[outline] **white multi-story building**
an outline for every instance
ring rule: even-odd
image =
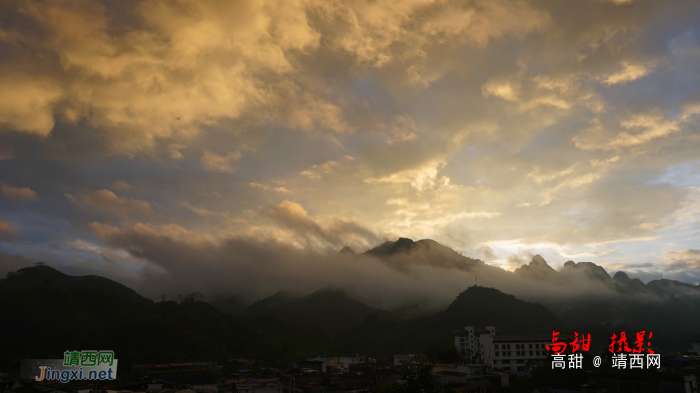
[[[484,329],[476,329],[472,326],[468,326],[463,329],[454,331],[455,339],[455,346],[460,354],[471,363],[486,363],[485,360],[488,352],[484,346],[488,337],[492,337],[496,335],[496,330],[494,326],[488,326]]]
[[[525,372],[528,366],[542,363],[548,354],[546,346],[552,342],[552,335],[498,335],[494,326],[488,326],[484,329],[476,329],[470,325],[462,329],[454,331],[455,345],[459,353],[463,355],[467,361],[474,363],[483,363],[490,364],[495,370],[510,370],[518,372]],[[567,335],[559,335],[559,341],[569,342],[574,338]]]

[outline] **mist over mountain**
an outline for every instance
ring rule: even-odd
[[[13,285],[7,285],[8,279],[0,280],[0,311],[18,317],[16,323],[0,325],[0,335],[18,338],[7,345],[0,357],[0,366],[12,364],[18,358],[28,357],[45,358],[60,357],[65,348],[87,346],[108,347],[120,354],[120,371],[128,370],[130,365],[139,362],[169,362],[200,358],[222,361],[237,356],[251,356],[277,362],[289,362],[309,351],[340,353],[363,353],[368,356],[388,356],[402,352],[418,353],[433,350],[456,354],[452,345],[452,330],[467,325],[497,324],[501,330],[513,333],[536,333],[566,327],[561,321],[543,306],[526,302],[492,288],[472,287],[462,292],[445,311],[426,317],[400,320],[387,311],[374,308],[359,302],[337,289],[325,288],[293,301],[289,293],[280,292],[264,300],[269,306],[262,307],[259,301],[246,312],[260,311],[261,315],[255,318],[231,316],[192,296],[184,296],[180,303],[172,301],[146,302],[103,289],[111,286],[109,280],[96,280],[97,285],[50,287],[35,279],[40,274],[52,274],[50,267],[36,266],[12,276]],[[15,277],[28,277],[25,282]],[[71,304],[68,310],[60,305]]]
[[[579,262],[567,261],[559,271],[554,270],[539,256],[535,256],[531,262],[515,270],[514,274],[541,285],[579,287],[586,284],[592,291],[582,296],[561,298],[554,296],[547,298],[541,298],[541,302],[574,329],[591,333],[595,337],[601,337],[594,346],[600,348],[611,333],[624,330],[631,331],[652,331],[655,335],[655,344],[668,347],[680,347],[700,337],[700,287],[668,279],[653,280],[645,284],[639,279],[632,279],[624,272],[618,272],[612,277],[601,267],[591,262]]]
[[[201,250],[187,249],[172,253],[171,266],[185,265],[187,261],[178,259],[190,255],[204,261],[197,270],[188,270],[188,280],[174,276],[169,285],[179,293],[201,293],[204,284],[221,295],[217,297],[206,293],[202,296],[219,310],[229,315],[278,320],[293,326],[316,326],[330,333],[360,329],[366,324],[406,326],[411,331],[421,324],[402,325],[408,321],[424,319],[434,321],[445,319],[444,327],[461,324],[462,320],[448,318],[450,308],[465,289],[472,287],[478,277],[479,288],[490,287],[526,302],[542,304],[560,322],[572,329],[589,331],[601,337],[622,329],[653,330],[662,345],[683,346],[700,332],[700,286],[662,278],[645,283],[621,271],[612,276],[595,263],[567,261],[559,270],[553,268],[540,255],[511,272],[462,255],[434,241],[401,238],[396,241],[386,242],[363,253],[356,253],[347,248],[342,252],[317,253],[267,245],[266,249],[249,242],[242,248],[229,242],[226,249]],[[78,285],[103,287],[94,283],[104,283],[104,290],[137,300],[144,299],[137,292],[113,281],[93,276],[72,278],[47,266],[36,266],[0,280],[0,287],[37,287],[52,285],[62,288]],[[474,324],[502,325],[501,329],[511,329],[507,321],[500,321],[498,314],[489,315],[487,307],[464,312],[490,317],[473,321]],[[152,276],[151,289],[163,285],[162,276]],[[230,263],[222,265],[214,263],[225,250]],[[438,331],[437,322],[419,328]],[[256,295],[264,291],[266,296]]]
[[[604,268],[591,262],[581,262],[567,261],[559,271],[552,269],[541,256],[535,255],[530,263],[514,270],[513,274],[529,281],[561,286],[587,284],[593,287],[603,287],[619,295],[654,295],[662,299],[678,296],[689,296],[700,297],[700,287],[674,280],[662,279],[650,281],[646,284],[637,278],[632,279],[624,271],[619,271],[611,277]]]
[[[615,283],[618,287],[618,291],[622,292],[637,293],[646,291],[646,285],[641,280],[637,278],[631,279],[626,273],[622,271],[618,271],[612,278]]]
[[[328,332],[333,333],[349,330],[356,325],[370,316],[384,320],[393,320],[398,318],[390,312],[368,306],[352,298],[341,290],[330,288],[323,288],[299,299],[288,302],[283,302],[285,297],[289,299],[288,295],[284,293],[277,293],[272,299],[266,298],[269,305],[276,301],[281,303],[262,309],[259,301],[243,313],[250,316],[277,318],[294,326],[319,326]]]
[[[464,256],[448,247],[442,245],[434,240],[428,239],[424,239],[416,241],[406,238],[400,238],[396,241],[388,241],[367,251],[362,255],[376,257],[388,265],[396,269],[403,270],[407,270],[412,265],[420,265],[451,269],[452,268],[467,271],[472,271],[478,268],[491,268],[482,261]]]
[[[55,356],[66,345],[86,345],[110,347],[130,354],[124,361],[169,361],[213,354],[214,358],[224,359],[232,354],[246,356],[254,353],[275,361],[288,360],[307,351],[343,353],[363,353],[367,356],[389,356],[396,353],[429,351],[447,353],[451,351],[451,331],[466,326],[495,326],[504,333],[548,334],[551,330],[590,333],[593,337],[592,348],[597,351],[605,348],[610,334],[621,331],[654,331],[652,342],[656,348],[675,351],[684,349],[690,342],[700,338],[700,304],[695,286],[667,280],[645,284],[622,273],[606,279],[594,263],[570,264],[558,271],[551,269],[541,257],[537,256],[517,273],[509,273],[513,278],[541,286],[556,285],[570,286],[578,279],[600,293],[603,287],[609,290],[604,296],[583,296],[577,299],[550,297],[540,304],[494,288],[468,285],[443,309],[423,316],[402,318],[391,312],[373,307],[336,288],[326,287],[300,297],[288,291],[280,291],[240,310],[241,303],[231,298],[216,302],[216,307],[199,300],[200,296],[184,295],[179,302],[146,300],[131,289],[99,276],[70,277],[47,266],[38,265],[22,269],[0,281],[0,310],[5,315],[16,315],[18,323],[4,324],[0,334],[25,337],[34,344],[8,346],[5,362],[20,356]],[[87,338],[87,342],[69,344],[76,331]],[[60,304],[72,304],[70,313],[60,312]],[[71,327],[76,323],[84,327],[77,330]],[[180,345],[183,340],[190,342],[185,348]],[[40,323],[48,318],[52,325]],[[227,337],[222,346],[219,337]],[[546,275],[531,273],[542,270]],[[233,304],[236,310],[225,310]],[[86,322],[99,319],[97,324]]]
[[[145,269],[136,275],[116,271],[109,276],[135,289],[144,296],[152,299],[173,298],[180,294],[198,292],[214,303],[231,298],[238,299],[220,307],[234,314],[242,312],[242,308],[282,290],[301,295],[309,294],[321,288],[334,287],[365,304],[375,304],[381,298],[381,308],[405,317],[431,314],[444,309],[465,288],[476,283],[498,289],[522,299],[545,304],[549,300],[574,301],[583,297],[600,299],[621,294],[606,271],[593,263],[571,262],[556,272],[540,257],[512,272],[464,255],[429,239],[415,241],[407,238],[382,243],[363,252],[350,252],[351,248],[323,249],[291,245],[273,240],[250,237],[235,237],[214,241],[204,238],[182,238],[177,235],[139,229],[105,229],[106,240],[116,247],[122,247],[136,258],[148,261],[154,268]],[[643,290],[639,295],[660,296]]]
[[[255,357],[274,360],[289,360],[308,350],[324,350],[328,339],[315,328],[296,328],[279,321],[274,323],[234,317],[223,313],[208,303],[189,298],[180,302],[170,301],[151,302],[125,296],[110,289],[109,280],[92,281],[97,285],[83,285],[61,286],[43,285],[35,280],[29,280],[21,285],[7,285],[8,278],[0,282],[0,314],[12,317],[0,325],[0,336],[13,338],[3,341],[3,349],[0,353],[0,368],[15,368],[20,358],[61,358],[67,349],[88,348],[108,348],[118,353],[119,364],[118,374],[127,379],[131,364],[150,362],[183,362],[197,359],[224,362],[232,357]],[[31,267],[15,277],[44,275],[50,268]]]
[[[333,287],[366,304],[374,304],[380,299],[383,309],[396,311],[398,315],[407,316],[426,315],[442,310],[465,288],[475,283],[496,288],[526,300],[547,304],[559,301],[575,301],[582,298],[601,299],[636,296],[645,301],[656,301],[681,296],[700,296],[700,286],[664,279],[645,283],[621,271],[612,277],[601,267],[592,262],[567,261],[559,270],[555,270],[539,255],[532,256],[532,260],[511,272],[463,255],[430,239],[415,241],[401,237],[395,241],[387,241],[362,253],[355,253],[349,246],[336,253],[318,253],[270,244],[257,244],[251,241],[229,242],[215,248],[192,248],[183,243],[164,245],[157,238],[140,245],[141,252],[155,260],[161,257],[148,251],[151,247],[170,248],[167,275],[147,272],[141,280],[133,282],[122,277],[118,280],[137,290],[126,290],[124,285],[111,281],[110,290],[125,292],[124,296],[144,296],[160,300],[164,292],[170,300],[188,293],[198,293],[224,312],[234,315],[260,315],[266,309],[296,300],[321,288]],[[56,286],[75,285],[80,280],[84,286],[99,279],[94,275],[79,279],[56,271],[39,274],[39,270],[30,270],[36,278],[26,277],[22,282],[50,280]],[[195,259],[202,261],[196,269],[190,269],[189,261]],[[19,285],[9,278],[3,285]]]
[[[557,271],[550,267],[544,259],[540,255],[535,255],[530,263],[515,269],[514,274],[533,280],[551,280],[555,278],[557,274]]]
[[[247,307],[241,312],[247,316],[262,316],[270,313],[275,307],[290,303],[300,298],[301,296],[284,290],[280,290],[274,294],[258,301]]]
[[[227,314],[236,316],[241,315],[246,308],[245,304],[241,300],[238,296],[234,296],[230,297],[217,297],[211,300],[210,303],[219,310]]]
[[[496,326],[499,332],[513,334],[546,334],[556,329],[563,330],[568,329],[567,325],[549,310],[540,304],[527,302],[493,288],[471,286],[459,294],[446,309],[432,315],[402,320],[381,320],[374,318],[365,320],[345,335],[345,348],[357,347],[365,353],[378,356],[383,352],[408,353],[427,346],[432,342],[452,342],[452,331],[468,326]]]

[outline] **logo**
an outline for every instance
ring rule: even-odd
[[[72,381],[101,380],[112,380],[116,378],[116,371],[118,362],[113,351],[109,350],[85,350],[81,351],[65,351],[63,359],[26,359],[21,361],[20,377],[25,380],[44,381],[56,380],[65,383]]]
[[[611,352],[612,369],[641,369],[660,368],[660,354],[655,353],[648,340],[654,335],[651,331],[646,336],[646,331],[637,332],[633,347],[630,348],[626,332],[621,331],[619,337],[616,333],[611,336],[611,342],[607,350]],[[559,332],[553,331],[552,342],[545,347],[553,353],[551,365],[552,369],[558,368],[563,369],[574,369],[582,369],[583,361],[583,356],[580,351],[589,351],[591,339],[590,334],[585,335],[581,334],[581,340],[577,331],[575,334],[575,341],[568,343],[559,341]],[[600,356],[595,356],[592,363],[596,368],[601,366],[602,360]],[[572,354],[565,355],[564,353],[568,345]]]

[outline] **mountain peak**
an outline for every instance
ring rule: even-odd
[[[355,251],[349,246],[345,246],[338,252],[342,254],[347,254],[354,255],[355,253]]]
[[[309,297],[320,296],[327,295],[334,295],[342,297],[349,297],[343,290],[333,287],[329,286],[321,288],[315,291],[309,295],[306,296]]]
[[[409,253],[417,243],[412,240],[412,239],[400,237],[397,241],[387,241],[378,246],[367,251],[364,253],[366,254],[378,257],[388,257],[400,253]]]
[[[590,262],[568,263],[567,261],[560,272],[568,274],[575,273],[583,273],[587,277],[592,280],[599,281],[605,283],[610,283],[611,277],[604,268],[594,263]]]
[[[397,269],[403,270],[407,269],[411,265],[417,265],[430,266],[444,268],[454,268],[462,270],[469,271],[477,267],[481,267],[487,269],[491,268],[482,261],[465,256],[449,247],[445,246],[434,240],[430,239],[423,239],[415,241],[409,238],[400,237],[395,241],[388,241],[365,252],[364,255],[371,256],[379,258],[390,266]]]
[[[700,293],[697,286],[679,281],[666,279],[660,279],[658,280],[653,280],[647,283],[646,287],[650,290],[662,296],[668,296],[689,295],[698,296]]]
[[[300,296],[285,290],[280,290],[272,295],[257,301],[243,310],[242,314],[246,316],[258,316],[263,315],[273,308],[286,304],[288,304],[300,298]]]
[[[536,280],[545,280],[551,278],[557,274],[556,270],[549,266],[542,256],[538,255],[535,255],[529,264],[524,264],[519,268],[514,271],[514,274]]]
[[[398,251],[404,249],[408,250],[415,243],[412,239],[400,237],[395,243],[394,245],[394,249]]]
[[[628,293],[647,292],[647,287],[643,282],[637,278],[632,279],[623,271],[619,271],[613,276],[612,281],[618,292],[624,293]]]
[[[130,288],[124,285],[104,277],[94,275],[78,276],[70,276],[43,263],[39,264],[37,264],[8,273],[6,278],[0,280],[0,287],[9,288],[38,288],[40,287],[58,289],[84,288],[97,289],[118,295],[131,301],[142,302],[153,302],[149,299],[146,299]]]
[[[356,300],[340,289],[332,287],[325,287],[294,301],[257,311],[255,316],[270,316],[283,320],[294,326],[319,326],[328,332],[339,332],[350,328],[363,321],[373,314],[380,319],[397,319],[394,315],[387,311],[371,307]]]
[[[562,328],[566,325],[549,310],[540,304],[527,302],[494,288],[473,286],[462,292],[457,297],[439,317],[444,321],[449,321],[451,326],[479,326],[494,325],[499,329],[513,333],[539,334],[553,327]]]
[[[543,257],[538,254],[536,255],[534,255],[530,263],[530,265],[544,265],[549,266]]]

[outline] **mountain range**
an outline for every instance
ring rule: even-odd
[[[480,260],[464,256],[448,247],[444,246],[433,240],[429,239],[425,239],[414,241],[408,238],[400,238],[396,241],[388,241],[363,253],[364,255],[378,258],[394,268],[403,269],[411,265],[418,264],[442,268],[451,268],[469,271],[478,268],[492,268]]]
[[[110,293],[131,301],[147,303],[152,303],[152,300],[145,298],[132,289],[124,285],[103,277],[94,275],[80,276],[70,276],[40,262],[30,268],[25,268],[18,271],[8,273],[5,279],[0,279],[0,289],[34,288],[39,287],[59,289],[85,288],[94,289]]]
[[[541,256],[535,255],[530,263],[515,269],[514,275],[531,280],[555,283],[566,285],[584,278],[593,283],[601,284],[621,294],[641,294],[654,295],[665,298],[677,296],[700,296],[700,285],[693,285],[678,281],[665,279],[653,280],[645,284],[637,278],[632,279],[623,271],[618,271],[611,277],[604,268],[591,262],[582,262],[566,261],[559,271],[552,269]]]
[[[248,313],[263,309],[258,317],[229,315],[206,303],[187,296],[181,302],[171,301],[154,302],[133,294],[113,281],[101,277],[97,280],[67,276],[46,265],[38,265],[18,270],[0,281],[0,315],[9,316],[0,327],[0,337],[10,337],[0,354],[0,368],[15,367],[20,358],[61,358],[64,351],[88,348],[109,348],[119,355],[121,372],[127,372],[131,364],[147,362],[173,362],[199,360],[225,361],[232,358],[249,357],[284,363],[303,357],[305,353],[362,353],[368,356],[388,356],[402,352],[420,353],[432,348],[447,360],[458,356],[452,345],[452,330],[467,325],[481,325],[493,322],[510,331],[536,332],[565,326],[558,318],[543,306],[526,302],[491,288],[472,287],[463,292],[445,311],[429,317],[401,320],[389,312],[365,305],[336,289],[325,288],[298,299],[285,293],[278,293],[270,298],[249,307]],[[61,284],[53,285],[55,278],[60,276]]]
[[[153,302],[124,285],[100,276],[69,276],[42,263],[10,273],[0,281],[0,315],[9,316],[0,327],[0,337],[14,337],[0,355],[0,367],[11,365],[22,357],[47,358],[60,357],[63,351],[86,348],[110,348],[123,354],[124,365],[140,362],[203,360],[224,360],[234,357],[253,357],[287,362],[309,353],[361,353],[367,356],[390,356],[394,354],[432,351],[447,360],[457,356],[452,345],[452,330],[467,326],[493,325],[506,333],[546,333],[553,330],[591,333],[593,349],[605,348],[611,334],[624,330],[630,332],[654,330],[653,345],[663,350],[681,350],[700,338],[700,287],[672,280],[655,280],[646,284],[620,271],[611,277],[602,267],[590,262],[566,262],[560,270],[554,269],[539,255],[511,273],[460,254],[431,240],[414,241],[402,237],[394,242],[386,242],[364,253],[366,257],[377,258],[394,269],[409,269],[411,265],[422,264],[441,269],[456,269],[505,278],[521,286],[518,296],[497,289],[480,286],[468,286],[445,309],[415,318],[364,304],[338,288],[323,288],[306,295],[281,291],[247,306],[233,296],[206,303],[199,294],[180,296],[178,301]],[[536,303],[528,298],[531,288],[585,288],[580,297],[549,296]],[[349,248],[343,248],[342,253],[359,255]]]
[[[340,289],[324,288],[308,295],[297,299],[285,292],[281,292],[255,303],[243,311],[242,315],[254,317],[261,317],[276,318],[295,326],[318,326],[327,331],[333,333],[348,330],[367,318],[371,316],[385,320],[394,320],[398,318],[390,312],[368,306],[352,298]]]

